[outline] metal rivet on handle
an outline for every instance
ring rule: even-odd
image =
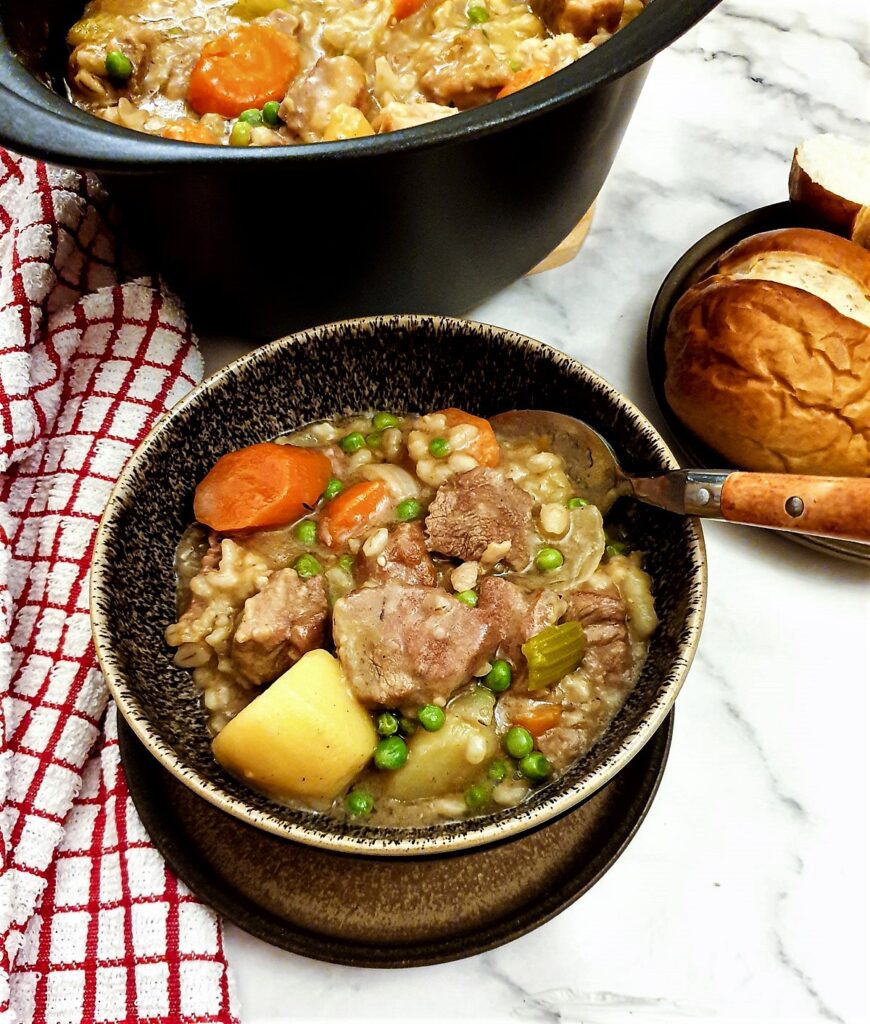
[[[711,495],[710,491],[703,487],[700,487],[697,492],[697,503],[702,506],[708,504],[711,499]]]
[[[796,518],[802,515],[804,511],[804,504],[801,498],[797,496],[792,496],[787,499],[785,503],[785,510],[788,515],[793,518]]]

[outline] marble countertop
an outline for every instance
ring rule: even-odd
[[[867,1021],[867,692],[870,681],[870,588],[866,568],[826,558],[762,531],[713,524],[706,527],[710,578],[708,610],[700,651],[677,706],[675,733],[667,771],[651,813],[624,855],[586,896],[542,928],[497,950],[453,964],[395,972],[354,969],[318,963],[275,949],[229,925],[226,942],[241,999],[243,1024],[272,1021],[561,1021],[588,1024],[669,1024],[676,1021],[761,1022]],[[719,9],[655,61],[618,159],[599,200],[591,233],[578,258],[563,268],[520,281],[470,314],[539,338],[583,360],[625,393],[663,429],[647,376],[644,355],[645,325],[652,298],[669,267],[698,237],[738,213],[785,198],[789,160],[797,139],[829,130],[870,139],[870,13],[865,0],[726,0]],[[212,367],[241,350],[216,344],[208,354]]]

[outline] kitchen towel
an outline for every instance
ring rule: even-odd
[[[115,713],[94,655],[88,612],[88,573],[96,528],[112,486],[125,461],[159,415],[200,379],[203,365],[184,311],[158,280],[125,272],[106,197],[94,178],[0,151],[0,1022],[231,1022],[237,1018],[219,921],[175,878],[149,841],[132,805],[119,762]]]

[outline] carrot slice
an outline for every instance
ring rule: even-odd
[[[183,120],[167,125],[160,133],[162,137],[178,141],[207,144],[219,144],[217,137],[205,126],[191,120]]]
[[[198,521],[218,531],[229,531],[278,526],[293,522],[312,508],[322,494],[331,475],[331,464],[324,454],[316,450],[267,442],[254,445],[223,455],[196,488],[194,499],[194,513]]]
[[[238,116],[244,109],[261,107],[269,101],[282,99],[290,82],[299,70],[299,47],[291,37],[274,28],[258,23],[235,28],[205,45],[191,74],[187,100],[199,114],[217,113],[228,118]]]
[[[384,511],[391,501],[389,490],[382,481],[362,481],[347,488],[325,505],[321,516],[320,531],[321,540],[331,548],[342,548],[352,536],[363,531],[374,517]]]
[[[515,93],[520,90],[538,82],[553,73],[553,69],[544,65],[533,65],[528,68],[515,73],[497,94],[496,99],[504,98]]]
[[[438,411],[446,418],[448,427],[452,427],[462,424],[471,425],[477,428],[478,436],[469,447],[463,450],[473,457],[480,465],[490,467],[499,466],[501,459],[501,451],[493,429],[488,420],[473,415],[457,408],[449,408]]]
[[[533,709],[518,716],[513,720],[513,724],[524,728],[536,738],[557,725],[561,719],[562,709],[560,705],[543,703]]]
[[[396,20],[400,21],[418,12],[424,4],[426,0],[394,0],[393,5],[393,10]]]

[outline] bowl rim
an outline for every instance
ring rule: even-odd
[[[497,101],[408,129],[362,138],[284,147],[259,147],[254,150],[224,146],[208,146],[163,139],[104,122],[50,89],[17,58],[0,17],[0,140],[14,150],[62,164],[75,160],[77,166],[93,169],[123,168],[137,171],[156,168],[226,164],[235,168],[265,163],[353,158],[416,150],[450,143],[498,131],[560,107],[637,69],[670,45],[716,7],[722,0],[649,0],[644,10],[603,44],[544,80]],[[29,79],[24,95],[16,86],[23,74]],[[35,109],[46,119],[33,118]]]
[[[687,676],[698,647],[705,611],[708,583],[706,548],[699,519],[688,517],[691,533],[690,552],[695,569],[694,592],[675,653],[663,682],[664,694],[616,750],[581,782],[560,794],[554,795],[532,810],[526,808],[524,818],[516,817],[482,826],[474,832],[411,839],[396,838],[401,829],[383,828],[384,838],[326,835],[251,806],[190,768],[157,733],[126,683],[124,671],[114,657],[112,633],[96,595],[107,590],[111,554],[107,547],[111,524],[135,472],[167,427],[224,379],[236,375],[243,368],[286,347],[306,344],[324,332],[369,326],[384,330],[428,325],[456,330],[481,327],[497,336],[500,342],[560,356],[637,420],[651,433],[671,469],[680,465],[649,419],[626,397],[578,360],[539,340],[491,324],[454,317],[414,314],[351,318],[310,328],[278,339],[246,353],[212,373],[163,413],[127,460],[109,496],[95,536],[89,583],[89,608],[96,655],[112,699],[137,738],[162,766],[200,797],[233,816],[269,833],[333,852],[395,857],[440,854],[465,850],[514,837],[569,812],[606,785],[637,754],[665,721]]]

